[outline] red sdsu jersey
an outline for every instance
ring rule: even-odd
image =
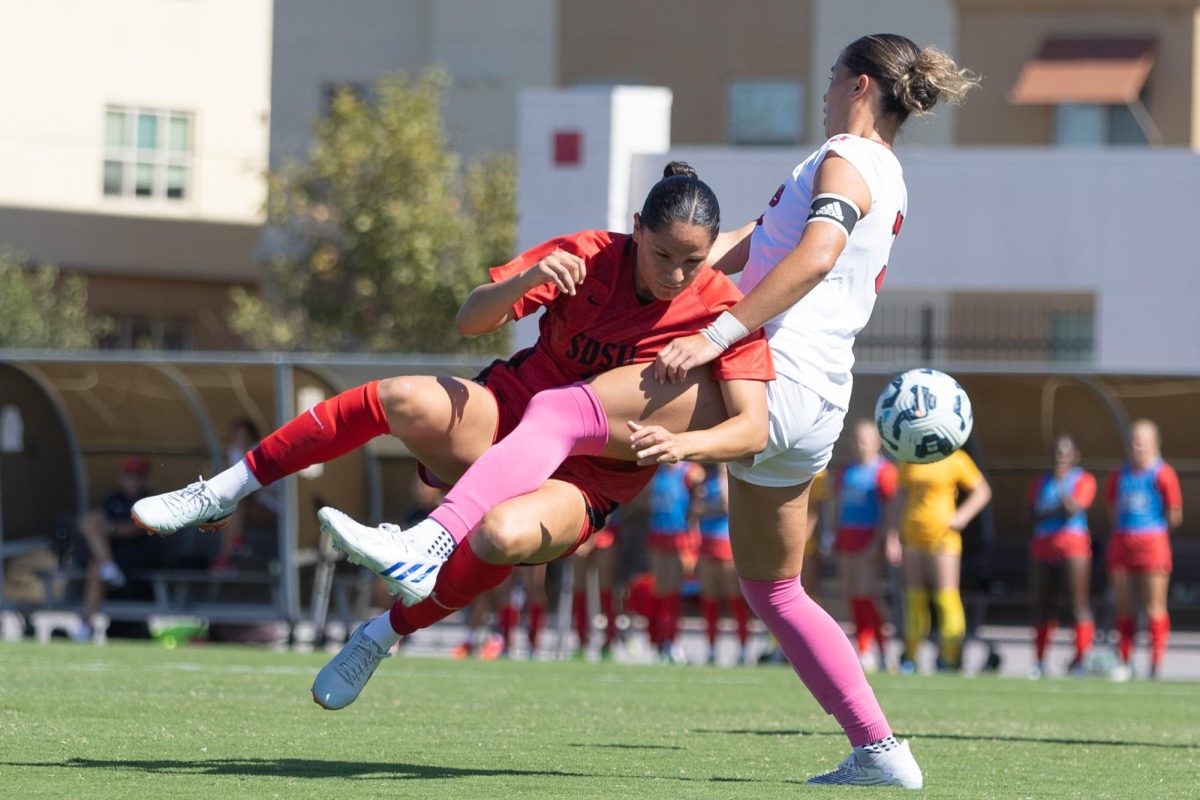
[[[650,362],[665,345],[676,338],[698,332],[741,298],[741,293],[727,277],[705,265],[687,290],[669,301],[639,299],[635,291],[634,275],[637,246],[629,234],[589,230],[547,241],[502,266],[490,269],[491,280],[498,282],[525,271],[557,248],[581,257],[587,265],[586,278],[574,296],[564,294],[551,282],[528,291],[512,308],[519,319],[545,306],[546,312],[540,320],[540,338],[534,346],[518,353],[504,364],[532,392],[574,383],[625,364]],[[776,377],[763,332],[757,331],[729,349],[710,365],[711,375],[717,381],[740,379],[769,381]]]

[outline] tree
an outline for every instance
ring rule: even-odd
[[[231,327],[255,348],[316,351],[497,352],[507,344],[500,334],[469,340],[457,333],[453,318],[471,288],[487,280],[485,269],[511,258],[515,227],[515,172],[512,157],[491,156],[462,168],[458,155],[448,150],[441,126],[440,102],[447,78],[434,70],[413,81],[400,76],[381,80],[368,101],[345,90],[334,96],[329,115],[316,123],[309,161],[291,165],[269,176],[268,223],[278,243],[268,261],[266,279],[260,297],[235,288]]]
[[[44,264],[32,269],[25,268],[26,257],[6,247],[0,247],[0,347],[15,348],[51,348],[78,349],[94,347],[97,322],[87,316],[87,282],[85,277],[78,275],[61,276],[56,266]]]

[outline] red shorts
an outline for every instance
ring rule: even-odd
[[[1033,538],[1031,543],[1030,554],[1033,560],[1050,563],[1059,563],[1066,560],[1077,559],[1091,559],[1092,555],[1091,538],[1088,533],[1061,532]]]
[[[868,528],[843,528],[838,530],[835,543],[835,551],[841,553],[859,553],[866,549],[875,537],[875,530]]]
[[[691,532],[686,531],[672,533],[658,532],[647,532],[645,541],[647,549],[667,553],[681,553],[696,549],[691,540],[693,538]]]
[[[1169,536],[1165,533],[1129,534],[1114,533],[1109,540],[1106,557],[1108,569],[1113,572],[1148,572],[1171,573],[1173,564]]]
[[[597,550],[610,549],[615,545],[616,539],[616,533],[611,527],[605,527],[595,533],[593,537],[594,541],[592,546]]]
[[[702,536],[700,550],[699,554],[701,558],[706,558],[723,562],[732,562],[733,556],[730,539],[728,537]]]

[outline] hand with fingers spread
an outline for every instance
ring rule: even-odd
[[[709,363],[721,355],[721,350],[702,333],[678,338],[671,342],[658,353],[654,367],[656,377],[660,383],[681,383],[685,378],[689,370]]]
[[[549,283],[555,284],[564,295],[576,295],[576,287],[584,282],[587,270],[585,261],[579,256],[560,249],[556,249],[527,270],[524,275],[530,288]]]
[[[629,420],[627,424],[631,432],[631,448],[637,452],[637,463],[641,466],[677,463],[688,458],[688,453],[681,438],[687,434],[675,434],[658,425],[644,426]]]

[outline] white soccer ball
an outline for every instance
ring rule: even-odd
[[[884,448],[898,460],[911,463],[929,463],[941,460],[963,445],[972,431],[973,414],[969,397],[954,378],[937,370],[924,368],[911,370],[896,376],[881,393],[875,407],[875,420]]]

